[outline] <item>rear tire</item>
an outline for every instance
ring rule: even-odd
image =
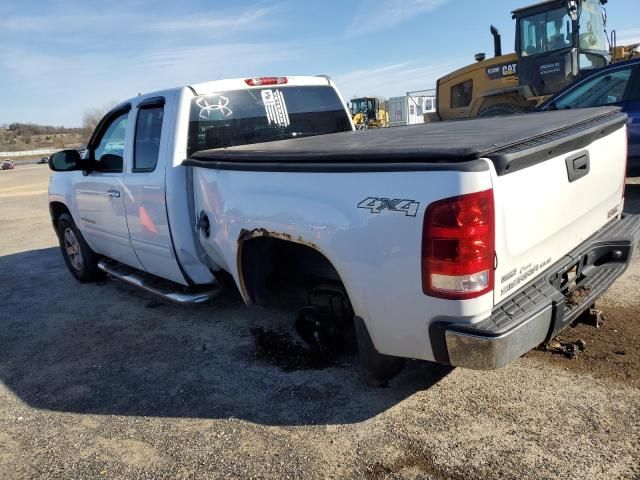
[[[478,115],[480,117],[487,117],[502,116],[518,114],[527,113],[525,112],[531,111],[525,107],[517,105],[504,103],[500,103],[481,109]]]
[[[104,274],[97,265],[100,258],[88,245],[81,234],[70,215],[65,213],[60,216],[57,223],[57,231],[62,255],[71,274],[79,281],[83,283],[92,282],[103,278]]]

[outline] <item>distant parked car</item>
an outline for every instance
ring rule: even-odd
[[[43,157],[36,163],[40,164],[44,164],[48,163],[49,157]]]
[[[628,114],[628,167],[635,172],[640,171],[640,58],[614,64],[595,70],[586,77],[564,89],[541,106],[540,110],[570,109],[592,107],[608,105],[619,106]]]
[[[15,163],[11,160],[4,160],[0,161],[0,170],[5,170],[14,169],[15,165]]]

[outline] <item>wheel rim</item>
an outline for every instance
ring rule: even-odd
[[[75,234],[71,228],[66,228],[64,234],[64,244],[66,253],[74,269],[81,270],[83,265],[83,261],[82,254],[78,240]]]

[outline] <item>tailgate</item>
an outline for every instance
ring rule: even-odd
[[[497,265],[495,279],[494,303],[498,303],[533,279],[621,213],[627,151],[626,129],[623,122],[609,120],[599,124],[591,124],[565,134],[555,132],[546,143],[542,138],[528,146],[529,151],[522,151],[519,159],[508,162],[492,159],[497,168],[493,181],[496,215],[496,249]]]

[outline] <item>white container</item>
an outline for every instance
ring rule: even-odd
[[[424,123],[424,114],[435,111],[435,95],[419,95],[409,92],[406,96],[390,97],[387,103],[390,122],[390,126],[401,126],[419,124]]]

